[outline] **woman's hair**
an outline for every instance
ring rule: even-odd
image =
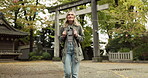
[[[67,27],[68,26],[68,22],[67,17],[70,12],[72,12],[74,15],[74,20],[73,24],[77,26],[81,26],[76,17],[76,15],[73,11],[69,11],[66,16],[63,27]]]

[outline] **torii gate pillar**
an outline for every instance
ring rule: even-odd
[[[60,60],[59,53],[59,38],[58,40],[59,34],[59,12],[56,8],[55,22],[55,33],[54,38],[55,36],[54,41],[54,58],[51,60],[58,61]]]
[[[93,32],[93,45],[94,49],[93,52],[94,56],[92,60],[92,61],[97,62],[101,62],[102,60],[100,56],[100,52],[99,43],[99,39],[98,26],[98,22],[97,9],[97,0],[91,0],[91,4],[92,16]]]

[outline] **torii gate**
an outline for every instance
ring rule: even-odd
[[[59,11],[67,9],[81,5],[89,3],[91,3],[91,7],[89,7],[85,9],[79,10],[81,11],[76,11],[76,15],[80,15],[88,13],[92,13],[92,17],[93,31],[93,45],[94,47],[93,52],[94,56],[93,61],[101,61],[100,53],[99,42],[98,26],[98,24],[97,19],[98,21],[97,11],[100,10],[106,9],[110,6],[108,4],[102,5],[98,6],[100,5],[97,5],[97,1],[100,1],[98,0],[79,0],[81,1],[76,1],[66,4],[57,6],[50,8],[52,7],[47,7],[47,8],[49,12],[49,13],[54,12],[56,12],[55,16],[50,18],[49,22],[50,21],[56,20],[55,21],[55,30],[54,45],[54,58],[60,57],[59,56],[59,42],[58,38],[59,34],[59,19],[65,18],[66,17],[65,13],[64,15],[59,15]]]

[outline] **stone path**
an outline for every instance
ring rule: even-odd
[[[103,63],[88,61],[82,61],[80,65],[80,67],[79,78],[148,78],[148,63]],[[62,62],[43,61],[42,61],[33,61],[29,62],[16,62],[0,63],[0,78],[63,78],[64,73],[63,72],[63,66]]]

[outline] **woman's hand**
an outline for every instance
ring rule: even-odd
[[[65,31],[63,31],[62,35],[64,38],[67,34],[67,32]]]
[[[77,31],[74,29],[74,36],[77,37],[78,35]]]

